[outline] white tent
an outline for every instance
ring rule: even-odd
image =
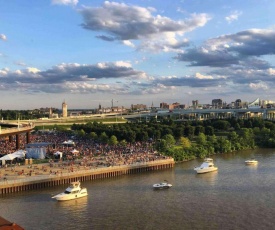
[[[61,160],[63,153],[59,151],[58,151],[53,154],[56,156],[60,155],[59,156]]]
[[[18,157],[16,158],[24,158],[26,154],[26,151],[22,150],[19,150],[11,154],[14,156],[16,157],[14,158]]]
[[[12,160],[16,157],[15,156],[11,154],[8,154],[0,158],[0,160],[6,160],[4,161],[8,160]]]
[[[70,152],[75,155],[79,153],[79,151],[75,149],[74,149]]]
[[[18,151],[11,154],[8,154],[0,158],[0,160],[13,160],[15,158],[24,158],[25,156],[25,151],[21,150]]]
[[[75,142],[71,140],[67,140],[69,141],[65,141],[61,144],[69,146],[74,146],[75,144]]]
[[[25,152],[24,150],[20,150],[11,154],[8,154],[0,158],[1,162],[2,160],[2,165],[6,164],[5,163],[5,161],[10,160],[12,160],[16,158],[24,158],[25,156]]]

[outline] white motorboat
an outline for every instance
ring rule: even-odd
[[[170,184],[166,181],[159,183],[153,185],[153,188],[158,189],[167,189],[172,187],[172,184]]]
[[[75,181],[77,182],[71,182],[68,188],[63,192],[52,197],[52,198],[57,200],[59,201],[63,201],[75,199],[87,196],[88,194],[87,189],[82,187],[79,181]]]
[[[213,159],[211,158],[207,158],[203,160],[205,161],[200,165],[202,166],[196,167],[194,169],[198,174],[211,172],[216,171],[218,170],[217,166],[216,168],[213,162]]]
[[[245,163],[247,165],[254,165],[258,163],[258,161],[254,159],[248,159],[250,160],[246,160]]]

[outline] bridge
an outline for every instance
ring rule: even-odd
[[[0,138],[8,136],[9,137],[9,141],[12,142],[14,135],[16,138],[16,149],[18,150],[20,147],[20,140],[19,135],[23,133],[27,134],[26,135],[26,143],[29,143],[30,141],[30,133],[34,128],[35,127],[32,123],[26,124],[17,124],[0,122]],[[2,129],[1,126],[12,126],[12,128]]]
[[[123,115],[124,118],[129,120],[134,119],[138,120],[139,119],[145,119],[149,118],[149,119],[153,117],[157,119],[159,117],[169,117],[173,118],[177,120],[196,120],[219,119],[225,119],[234,117],[239,119],[258,118],[266,119],[275,121],[275,108],[242,108],[240,109],[175,109],[171,110],[165,109],[154,112],[143,113],[128,115]]]

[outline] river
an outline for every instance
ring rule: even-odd
[[[58,230],[111,229],[124,230],[138,229],[142,230],[167,229],[179,230],[186,229],[213,229],[270,230],[275,228],[275,149],[258,149],[213,156],[215,165],[219,168],[217,172],[199,175],[192,169],[202,163],[201,159],[176,164],[173,169],[135,174],[100,180],[86,181],[81,184],[88,188],[89,196],[76,200],[61,202],[54,201],[51,196],[64,190],[67,186],[60,186],[31,191],[2,195],[0,206],[0,216],[18,224],[28,230]],[[166,180],[174,186],[167,190],[152,190],[152,184]],[[257,166],[246,166],[244,161],[254,156],[259,162]]]

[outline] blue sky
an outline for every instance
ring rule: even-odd
[[[239,99],[250,102],[257,98],[275,101],[275,69],[274,65],[275,43],[275,1],[263,0],[226,1],[222,0],[140,0],[118,1],[83,0],[9,0],[0,0],[0,109],[32,109],[44,107],[61,108],[61,104],[65,99],[69,109],[96,108],[100,105],[110,108],[112,99],[115,105],[128,107],[132,104],[142,104],[158,106],[160,102],[189,104],[196,99],[202,104],[211,103],[212,99],[219,98],[228,103]]]

